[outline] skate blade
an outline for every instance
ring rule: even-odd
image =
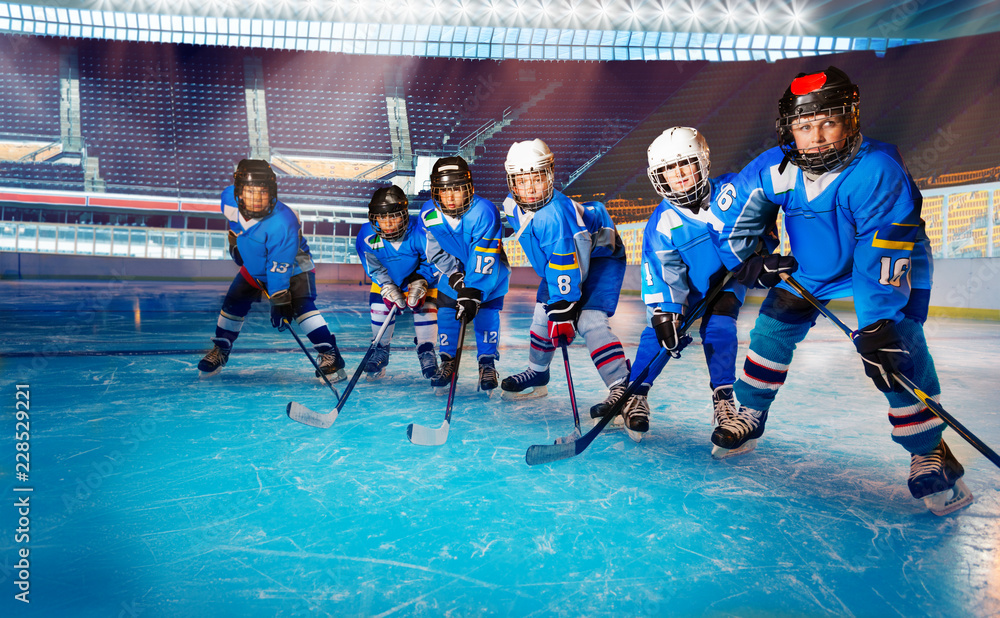
[[[220,367],[210,372],[199,371],[200,374],[199,379],[207,379],[212,377],[216,375],[222,371],[222,367]]]
[[[375,382],[380,380],[384,378],[386,374],[386,369],[384,368],[375,373],[368,373],[366,376],[366,380],[369,382]]]
[[[624,419],[621,414],[618,414],[609,422],[605,428],[607,430],[620,430],[624,428],[625,424]],[[603,417],[592,418],[593,427],[597,425],[601,422],[602,418]]]
[[[628,436],[633,442],[637,443],[641,443],[644,433],[645,432],[640,432],[630,429],[626,427],[625,429]]]
[[[340,382],[348,378],[344,369],[341,369],[326,375],[327,380],[332,384]],[[322,381],[322,377],[316,375],[317,379]]]
[[[975,498],[965,484],[963,480],[959,479],[952,488],[947,490],[926,496],[923,499],[926,506],[931,512],[938,516],[944,516],[971,504]]]
[[[519,392],[507,391],[502,391],[501,398],[508,401],[519,401],[539,398],[547,396],[547,386],[539,386],[537,387],[533,387],[531,391],[523,391]]]
[[[742,445],[734,449],[726,449],[713,444],[712,456],[714,459],[721,460],[741,455],[755,450],[757,439],[752,439],[747,441]]]
[[[498,389],[494,388],[495,389],[487,389],[479,391],[484,393],[487,399],[492,400],[494,397]]]

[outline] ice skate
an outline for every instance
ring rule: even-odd
[[[377,345],[373,353],[365,367],[366,377],[366,381],[377,381],[381,379],[385,376],[390,354],[390,345]]]
[[[710,439],[714,445],[712,455],[716,459],[722,459],[743,454],[754,450],[757,440],[764,432],[767,415],[767,411],[757,411],[741,405],[737,412],[729,416],[724,413]]]
[[[488,397],[492,397],[495,390],[499,384],[499,378],[494,363],[494,357],[488,355],[479,359],[479,390],[485,392]]]
[[[936,515],[941,516],[947,515],[972,503],[974,497],[961,479],[964,474],[964,468],[955,458],[943,439],[936,448],[923,455],[912,454],[908,486],[913,498],[922,499],[929,510]]]
[[[316,377],[321,377],[320,371],[325,375],[330,383],[335,383],[346,379],[345,362],[336,349],[331,344],[325,343],[314,345],[319,355],[317,362],[321,370],[315,372]]]
[[[422,374],[424,378],[429,379],[433,378],[437,371],[437,358],[434,349],[434,344],[430,342],[426,342],[417,346],[417,352]]]
[[[604,415],[626,391],[628,384],[628,378],[623,378],[609,387],[609,394],[605,400],[591,407],[590,411],[591,417],[596,425]],[[624,418],[620,413],[611,420],[609,424],[612,428],[619,429],[623,427],[625,423]]]
[[[445,394],[447,391],[455,371],[455,358],[443,353],[440,356],[441,362],[437,369],[436,373],[431,377],[431,386],[435,388],[435,394]]]
[[[549,369],[540,372],[528,368],[523,372],[509,376],[501,382],[501,395],[503,399],[511,401],[539,398],[547,396],[547,385],[549,381]]]
[[[635,394],[627,402],[622,414],[626,431],[630,439],[637,443],[641,442],[644,433],[648,432],[650,412],[646,395]]]
[[[713,415],[712,419],[713,429],[719,426],[724,419],[731,419],[737,414],[738,406],[733,391],[732,385],[725,385],[715,389],[712,396],[713,408]]]
[[[200,361],[198,365],[201,378],[206,378],[217,374],[226,364],[232,349],[232,342],[228,339],[219,337],[211,339],[215,345]]]

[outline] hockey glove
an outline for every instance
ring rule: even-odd
[[[406,298],[397,285],[390,283],[381,287],[381,294],[383,301],[387,308],[391,309],[394,305],[401,310],[407,307]]]
[[[419,278],[409,283],[407,291],[406,300],[406,304],[409,309],[416,311],[422,306],[426,298],[428,287],[428,283],[424,278]]]
[[[865,372],[881,392],[902,392],[906,390],[891,377],[890,373],[898,373],[912,379],[914,375],[914,368],[910,353],[896,329],[895,323],[887,319],[883,319],[859,331],[854,338],[855,345],[863,360]]]
[[[231,229],[228,236],[229,246],[229,252],[232,258],[237,265],[242,267],[244,264],[237,245],[237,236]]]
[[[292,298],[289,290],[285,289],[270,296],[271,312],[271,325],[281,331],[286,330],[291,322],[294,318],[294,312],[292,306]]]
[[[683,322],[681,315],[656,309],[651,318],[651,325],[661,347],[665,349],[675,358],[679,358],[682,350],[692,341],[692,337],[686,333],[682,336],[678,337],[678,330]]]
[[[799,268],[796,259],[792,255],[769,254],[764,256],[758,255],[753,255],[733,270],[734,278],[740,283],[750,288],[771,288],[781,282],[781,273],[791,274]]]
[[[546,310],[548,318],[548,333],[549,337],[555,345],[559,345],[559,341],[560,337],[565,338],[566,345],[571,343],[575,336],[575,330],[574,323],[578,316],[577,303],[564,300],[560,300],[546,305]]]
[[[482,298],[482,292],[476,288],[466,287],[462,286],[458,293],[457,299],[456,320],[468,322],[472,321],[478,312]]]
[[[448,283],[456,292],[460,292],[464,285],[464,273],[460,271],[457,271],[448,277]]]

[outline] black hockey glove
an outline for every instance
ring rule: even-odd
[[[678,337],[678,330],[683,322],[681,315],[656,309],[651,318],[651,324],[660,346],[667,350],[675,358],[679,358],[682,350],[692,341],[692,337],[686,333],[682,336]]]
[[[554,344],[559,345],[559,339],[564,337],[567,344],[571,343],[575,336],[575,329],[574,324],[578,317],[579,313],[577,306],[577,302],[572,302],[564,300],[560,300],[549,304],[545,307],[548,318],[548,335]]]
[[[237,265],[242,267],[244,264],[237,245],[237,236],[231,229],[228,236],[229,246],[229,252],[232,258]]]
[[[908,349],[896,329],[895,323],[887,319],[883,319],[859,331],[854,338],[855,345],[863,360],[865,372],[881,392],[905,392],[904,388],[895,381],[889,374],[898,373],[912,379],[914,375],[914,366]]]
[[[290,291],[287,289],[278,292],[270,296],[271,312],[271,325],[281,331],[285,330],[294,318],[294,313]]]
[[[457,271],[448,277],[448,283],[456,292],[460,292],[464,285],[464,273],[460,271]]]
[[[482,292],[475,288],[462,286],[458,291],[457,300],[456,319],[460,321],[464,321],[468,322],[472,321],[478,312],[482,299]]]
[[[750,288],[771,288],[781,282],[781,273],[791,274],[799,268],[796,259],[792,255],[769,254],[764,256],[758,255],[753,255],[733,270],[734,278],[740,283]]]

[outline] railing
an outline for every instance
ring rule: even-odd
[[[163,259],[229,259],[227,231],[190,230],[73,224],[0,221],[0,251],[98,256],[110,256]],[[318,263],[359,263],[354,246],[354,238],[346,236],[330,236],[306,235],[314,261]]]

